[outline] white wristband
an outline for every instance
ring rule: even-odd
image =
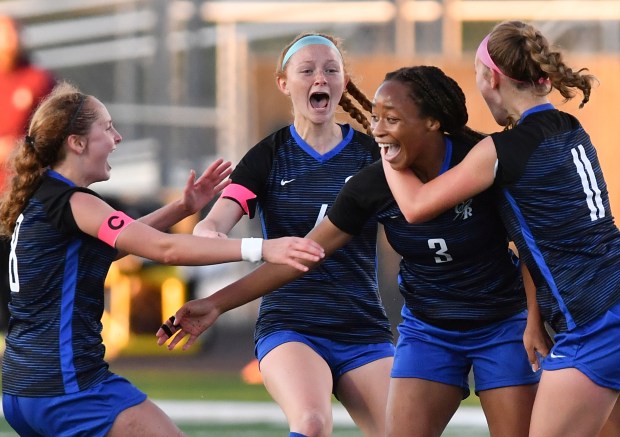
[[[241,238],[241,256],[242,260],[246,261],[255,262],[262,260],[262,247],[263,239],[259,238]]]

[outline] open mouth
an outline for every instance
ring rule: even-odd
[[[396,156],[400,152],[401,146],[397,144],[389,143],[378,143],[379,147],[385,150],[385,156],[384,154],[385,159],[389,161],[392,158]]]
[[[326,93],[319,92],[311,94],[310,99],[310,103],[313,108],[318,109],[323,109],[327,107],[329,103],[330,98],[328,94]]]

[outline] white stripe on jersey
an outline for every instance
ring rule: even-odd
[[[572,148],[571,151],[573,157],[573,161],[576,167],[581,180],[583,189],[586,196],[586,201],[590,211],[591,221],[594,221],[605,216],[605,210],[602,202],[600,189],[599,189],[591,163],[587,157],[583,145],[580,145],[576,148]]]

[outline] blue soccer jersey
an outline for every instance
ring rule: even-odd
[[[291,125],[272,134],[248,151],[231,176],[233,183],[242,185],[256,195],[256,202],[265,238],[276,238],[284,236],[305,236],[326,214],[346,180],[379,158],[379,149],[372,138],[353,129],[348,125],[342,125],[343,141],[326,154],[319,154],[301,138]],[[391,330],[378,290],[376,251],[377,220],[369,220],[357,236],[310,272],[262,298],[255,336],[257,340],[278,330],[290,330],[348,343],[378,343],[392,340]]]
[[[77,187],[57,173],[49,170],[18,219],[11,242],[10,271],[11,301],[9,307],[11,313],[3,363],[3,392],[11,395],[35,397],[40,396],[55,396],[78,392],[103,381],[110,373],[104,359],[105,350],[100,333],[102,328],[100,320],[104,309],[104,280],[117,251],[104,243],[81,232],[75,223],[69,203],[70,196],[77,190],[97,195],[90,190]]]
[[[394,200],[387,183],[381,162],[377,162],[356,175],[345,186],[328,215],[331,221],[342,230],[351,234],[357,234],[371,217],[377,217],[384,226],[387,238],[391,245],[402,257],[399,274],[400,290],[411,313],[420,319],[446,329],[470,329],[508,318],[526,309],[525,295],[517,260],[509,249],[507,235],[497,211],[495,190],[488,190],[427,222],[419,224],[408,224]],[[446,138],[446,153],[440,173],[459,163],[468,151],[467,147]]]
[[[521,256],[530,269],[537,288],[537,297],[543,316],[558,333],[579,326],[601,316],[620,300],[620,235],[611,213],[607,188],[595,150],[588,135],[575,117],[557,110],[549,103],[531,109],[524,113],[519,124],[513,129],[492,135],[498,155],[498,170],[496,182],[503,190],[501,213],[509,233],[515,242]]]

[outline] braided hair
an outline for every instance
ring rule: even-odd
[[[490,34],[487,47],[489,54],[497,66],[508,76],[522,83],[516,83],[517,87],[534,86],[537,92],[547,95],[553,88],[557,89],[567,102],[575,96],[574,87],[582,92],[583,98],[579,106],[580,109],[589,101],[592,84],[596,80],[593,75],[585,74],[586,68],[574,71],[564,63],[562,55],[559,51],[552,50],[547,40],[542,33],[531,25],[520,21],[505,21],[494,27]],[[547,86],[548,82],[552,87]]]

